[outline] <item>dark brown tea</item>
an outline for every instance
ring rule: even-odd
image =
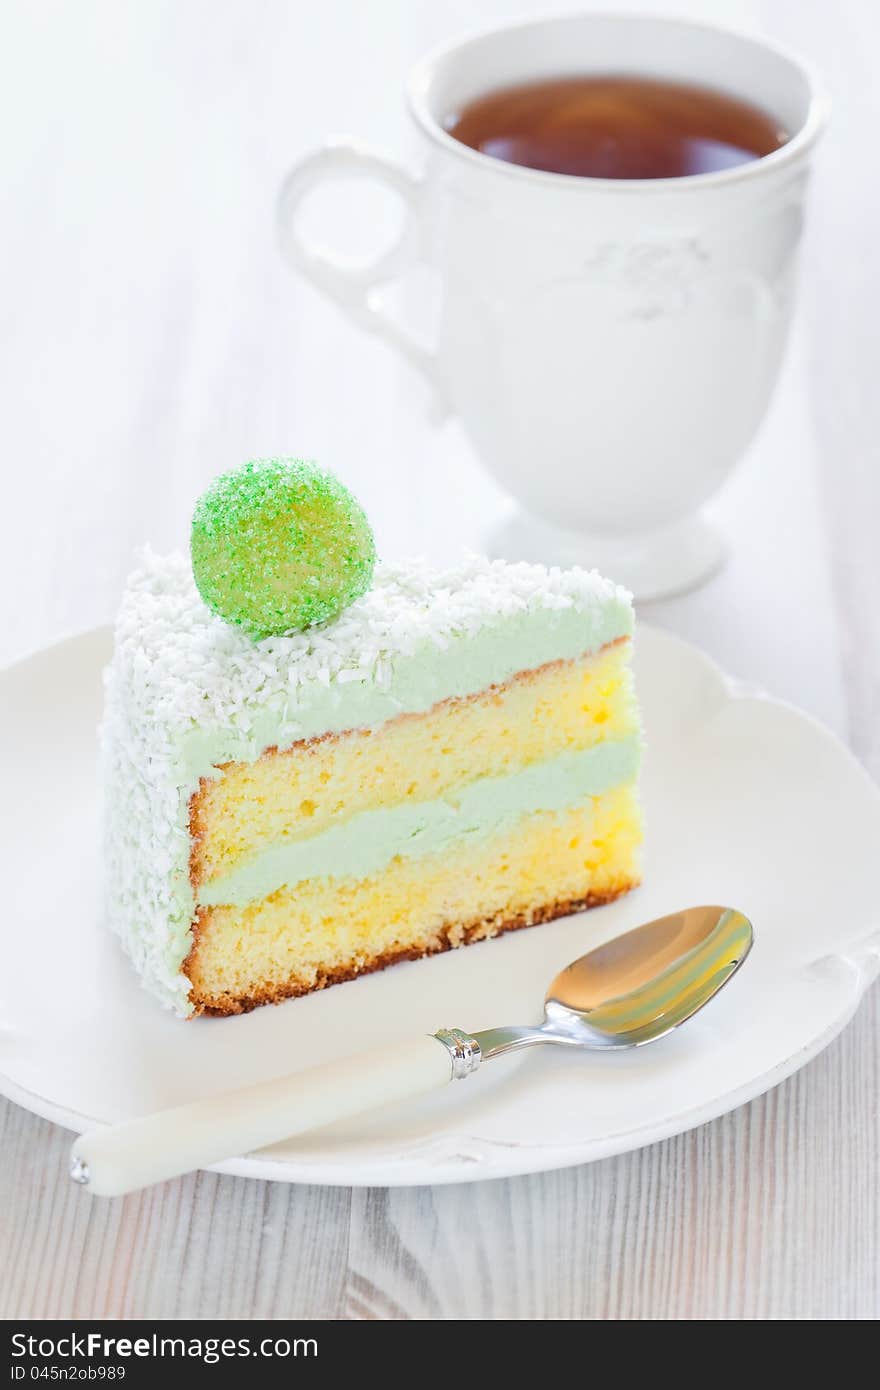
[[[582,75],[518,85],[488,93],[448,116],[444,126],[457,140],[491,157],[534,169],[577,176],[610,179],[665,179],[715,172],[758,159],[785,144],[789,136],[776,119],[755,106],[712,89],[633,76]]]

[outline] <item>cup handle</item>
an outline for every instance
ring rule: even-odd
[[[380,336],[426,376],[433,387],[439,386],[435,354],[419,344],[388,315],[379,300],[378,287],[399,275],[418,260],[418,215],[423,182],[398,165],[350,140],[331,140],[292,168],[280,192],[277,217],[281,249],[290,266],[302,273],[365,330]],[[356,176],[370,177],[392,189],[403,200],[408,213],[398,241],[371,263],[363,266],[352,266],[319,247],[309,246],[297,230],[297,214],[302,200],[324,180]]]

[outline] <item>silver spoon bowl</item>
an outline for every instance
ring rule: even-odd
[[[744,962],[754,941],[751,922],[738,910],[715,906],[691,908],[653,920],[594,949],[565,968],[552,982],[544,999],[545,1021],[537,1028],[504,1028],[475,1034],[484,1058],[498,1055],[512,1048],[547,1042],[593,1050],[618,1049],[639,1046],[657,1040],[691,1018],[711,1000]]]

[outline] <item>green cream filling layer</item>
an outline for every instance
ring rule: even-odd
[[[200,906],[243,905],[303,880],[326,877],[363,877],[380,870],[395,856],[415,857],[441,852],[451,844],[502,833],[526,813],[559,811],[636,779],[642,747],[638,735],[578,752],[566,752],[504,777],[482,779],[463,787],[457,795],[425,802],[366,811],[311,838],[276,844],[223,877],[201,887],[198,900]]]
[[[632,632],[633,616],[629,605],[622,597],[586,610],[574,607],[524,612],[499,619],[476,638],[466,635],[452,637],[443,648],[426,641],[411,653],[396,655],[386,683],[378,683],[365,673],[353,679],[338,678],[326,686],[316,681],[291,690],[283,702],[273,701],[257,711],[242,711],[242,727],[194,728],[181,738],[178,749],[181,784],[196,786],[200,777],[214,775],[216,766],[227,762],[255,760],[268,746],[289,747],[292,743],[330,731],[378,726],[402,713],[424,712],[445,699],[472,695],[519,672],[561,659],[576,659]]]

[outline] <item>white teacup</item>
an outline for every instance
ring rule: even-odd
[[[424,170],[417,176],[348,140],[332,141],[293,168],[280,198],[282,244],[291,261],[365,328],[381,334],[430,378],[450,409],[456,412],[485,464],[523,508],[493,536],[492,549],[508,557],[596,565],[647,599],[688,587],[710,574],[723,554],[721,539],[698,511],[728,475],[759,426],[775,381],[791,313],[809,158],[826,117],[826,101],[802,63],[762,41],[698,23],[638,15],[572,14],[501,28],[444,48],[417,64],[408,82],[409,105],[425,150]],[[496,160],[458,142],[444,130],[444,118],[471,99],[504,85],[581,71],[638,74],[700,84],[745,99],[773,114],[792,136],[777,152],[724,171],[673,179],[607,180],[542,172]],[[297,227],[298,204],[323,178],[369,174],[401,195],[410,213],[399,243],[369,267],[355,270],[302,240]],[[443,307],[434,353],[417,345],[382,309],[379,288],[420,258],[439,274]]]

